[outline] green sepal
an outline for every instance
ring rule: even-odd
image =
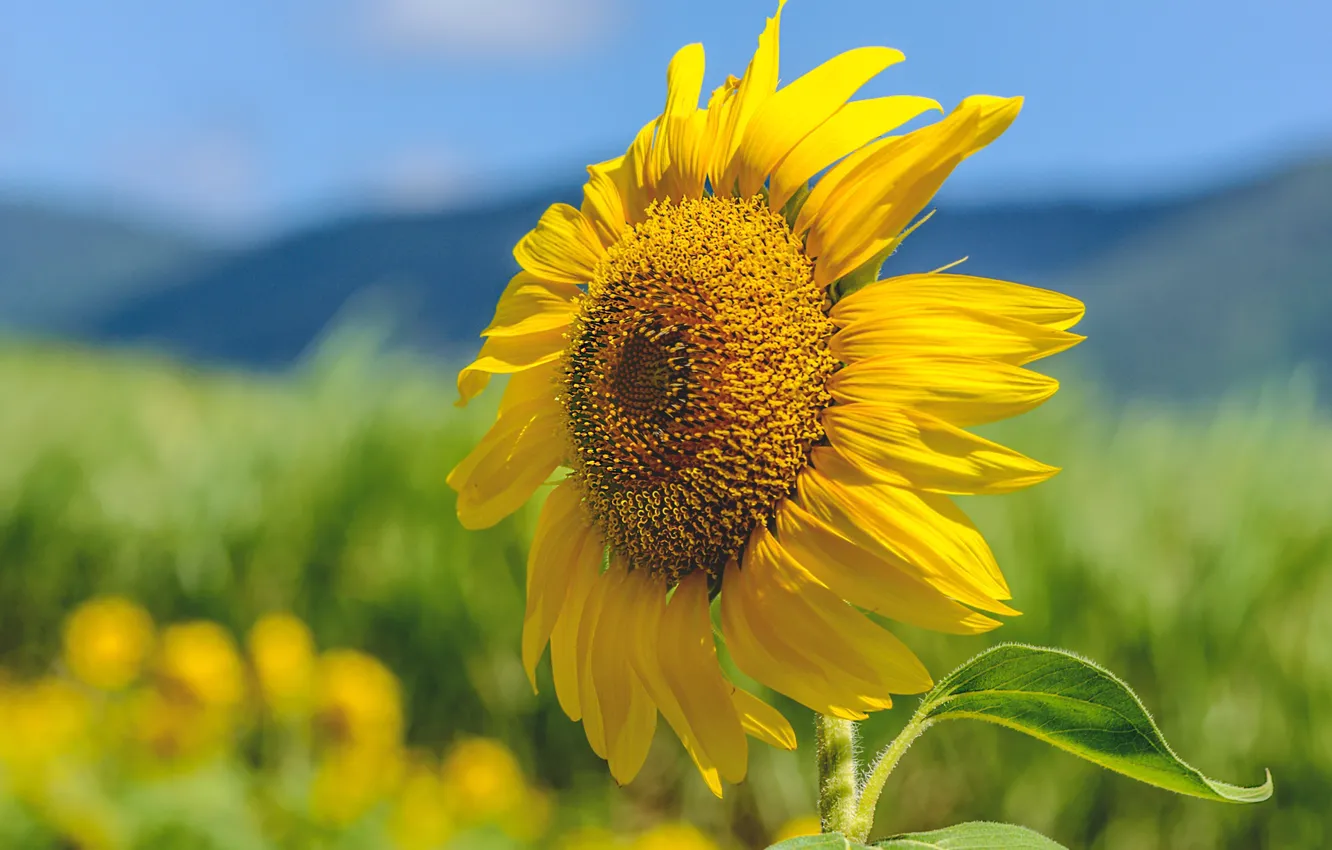
[[[860,289],[878,280],[882,270],[882,266],[897,248],[900,243],[895,240],[857,268],[835,281],[830,288],[830,296],[834,303]]]
[[[1121,774],[1176,793],[1223,802],[1260,802],[1269,798],[1274,788],[1270,772],[1261,786],[1242,787],[1210,779],[1175,755],[1138,697],[1124,682],[1098,664],[1061,649],[1005,644],[981,653],[944,678],[925,696],[919,714],[930,724],[949,719],[974,719],[994,723],[1024,733]]]
[[[969,822],[933,831],[898,835],[878,842],[873,846],[898,850],[1068,850],[1064,846],[1032,830],[1017,825],[986,822]]]
[[[800,186],[784,205],[781,212],[789,228],[794,229],[796,221],[803,206],[812,191],[807,181]]]

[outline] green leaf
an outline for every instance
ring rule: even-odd
[[[987,822],[969,822],[930,832],[899,835],[876,843],[876,847],[904,850],[1067,850],[1063,846],[1040,834],[1021,826]]]
[[[830,833],[812,836],[802,836],[786,840],[771,846],[767,850],[871,850],[865,845],[854,842],[837,833]]]
[[[1212,780],[1176,756],[1136,695],[1120,679],[1095,663],[1064,650],[1007,643],[983,652],[940,681],[924,699],[920,713],[929,721],[968,718],[995,723],[1027,734],[1109,769],[1157,787],[1210,800],[1236,802],[1259,802],[1270,798],[1273,788],[1270,771],[1263,785],[1247,788]]]

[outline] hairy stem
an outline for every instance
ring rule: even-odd
[[[881,752],[870,771],[861,790],[850,824],[845,834],[855,841],[867,841],[873,826],[878,801],[888,778],[905,752],[932,722],[926,718],[922,706],[892,742]]]
[[[853,721],[839,719],[824,715],[817,715],[817,761],[819,781],[818,809],[823,833],[837,832],[848,836],[853,827],[857,811],[856,725]]]

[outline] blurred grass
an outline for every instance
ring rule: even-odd
[[[404,679],[413,741],[440,746],[472,733],[505,739],[544,782],[618,827],[680,814],[756,847],[782,822],[811,808],[810,755],[755,750],[748,784],[713,802],[669,736],[662,734],[641,779],[615,793],[581,734],[555,707],[546,670],[541,696],[533,697],[517,662],[528,513],[477,534],[459,529],[445,475],[487,423],[489,410],[456,410],[450,372],[437,365],[380,353],[354,336],[335,342],[292,376],[262,377],[201,373],[151,358],[12,343],[0,353],[0,665],[34,673],[57,654],[61,618],[95,592],[121,592],[142,601],[158,619],[212,618],[242,632],[267,610],[289,609],[310,623],[322,646],[354,646],[378,656]],[[1005,819],[1039,829],[1075,848],[1312,848],[1332,841],[1332,445],[1332,419],[1315,405],[1310,382],[1297,382],[1193,411],[1148,405],[1111,409],[1075,385],[1039,411],[988,433],[1067,470],[1054,481],[1019,495],[970,500],[966,505],[995,547],[1023,616],[985,638],[942,637],[895,627],[938,675],[991,642],[1015,640],[1064,646],[1104,662],[1137,689],[1179,754],[1209,774],[1231,782],[1257,783],[1268,766],[1278,782],[1275,801],[1251,808],[1182,799],[1141,786],[1001,729],[960,724],[938,727],[912,749],[885,791],[882,832],[934,827],[964,819]],[[867,747],[886,742],[915,700],[867,723]],[[809,713],[782,702],[807,747]]]

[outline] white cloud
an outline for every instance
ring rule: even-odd
[[[361,13],[357,21],[357,35],[369,48],[389,54],[445,58],[494,54],[549,55],[573,51],[603,34],[614,12],[611,0],[359,0]]]
[[[417,147],[404,150],[384,161],[379,171],[371,181],[370,189],[373,197],[390,210],[415,211],[436,209],[467,197],[476,185],[472,172],[465,161],[446,150],[436,147]]]
[[[134,140],[113,150],[108,166],[111,191],[123,201],[183,218],[190,225],[224,234],[243,235],[255,232],[268,223],[270,201],[263,182],[255,140],[237,126],[198,126]]]

